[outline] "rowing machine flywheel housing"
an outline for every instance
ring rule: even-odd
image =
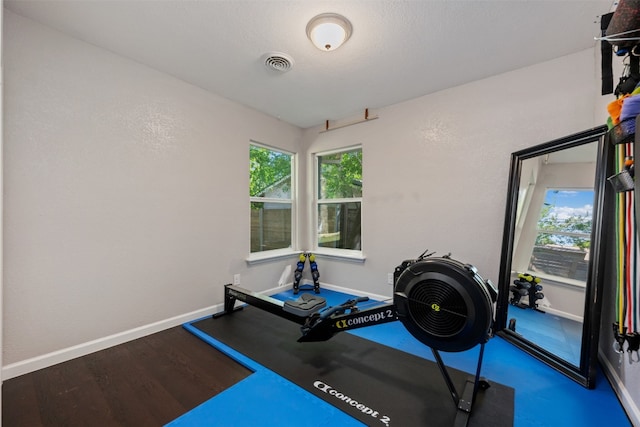
[[[445,256],[406,261],[396,268],[394,294],[394,303],[399,318],[407,330],[418,340],[433,349],[449,352],[465,351],[489,339],[493,322],[493,304],[498,296],[492,282],[483,280],[472,265],[465,264]]]

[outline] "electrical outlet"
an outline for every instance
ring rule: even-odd
[[[233,278],[234,285],[240,285],[241,283],[240,274],[235,274]]]
[[[390,285],[393,285],[394,283],[394,274],[392,273],[388,273],[387,279],[387,283]]]

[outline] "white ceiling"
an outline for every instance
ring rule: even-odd
[[[5,7],[16,13],[174,76],[185,81],[303,128],[362,114],[365,108],[375,109],[469,82],[559,57],[592,47],[599,32],[599,16],[612,10],[612,0],[516,0],[434,1],[352,0],[347,1],[275,0],[157,0],[4,0]],[[351,39],[335,52],[320,52],[306,38],[305,25],[313,16],[327,12],[341,13],[354,25]],[[291,55],[294,67],[285,74],[266,69],[261,59],[265,53],[276,51]],[[495,96],[508,96],[508,88]]]

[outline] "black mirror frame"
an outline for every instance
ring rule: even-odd
[[[602,234],[609,217],[607,207],[610,190],[607,192],[607,173],[611,170],[612,148],[605,140],[607,126],[602,126],[512,153],[501,257],[499,284],[499,294],[496,309],[496,317],[495,330],[498,335],[589,389],[595,388],[602,293],[602,280],[604,276],[606,240]],[[520,180],[522,161],[534,157],[582,145],[591,142],[598,142],[598,152],[594,185],[594,202],[590,260],[586,289],[580,360],[580,366],[576,366],[529,341],[507,328],[511,273],[511,267],[518,192]]]

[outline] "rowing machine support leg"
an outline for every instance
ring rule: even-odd
[[[476,372],[475,377],[471,377],[467,379],[461,396],[458,394],[445,365],[437,349],[431,348],[433,354],[436,360],[437,364],[446,383],[456,407],[458,411],[454,423],[454,427],[466,427],[468,423],[474,401],[479,388],[486,389],[490,386],[488,382],[480,378],[485,343],[481,343]]]
[[[225,285],[224,300],[224,309],[222,312],[216,313],[212,315],[213,319],[218,318],[226,314],[230,314],[236,311],[242,310],[244,306],[234,307],[237,299],[229,290],[230,284]]]

